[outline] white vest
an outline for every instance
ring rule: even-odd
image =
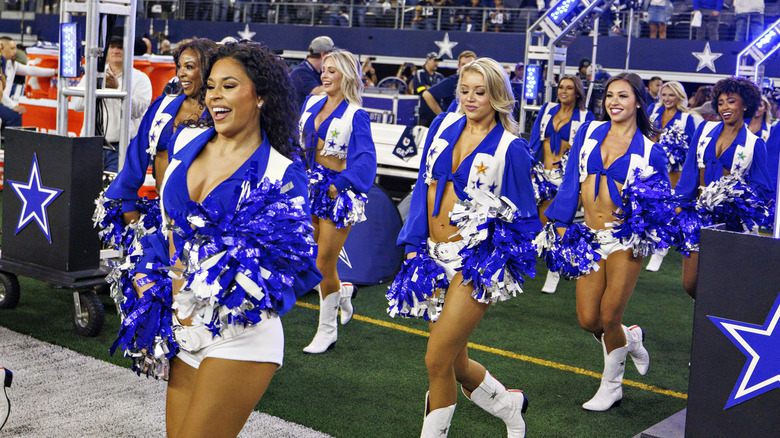
[[[586,133],[584,142],[581,148],[579,167],[579,180],[581,184],[588,177],[587,164],[590,155],[598,145],[598,140],[591,137],[595,129],[604,124],[610,122],[604,121],[599,122],[591,122]],[[653,141],[643,136],[644,144],[643,155],[631,154],[628,171],[625,182],[621,191],[625,189],[634,180],[636,168],[646,169],[650,168],[649,163],[650,155],[654,145]],[[648,176],[644,171],[642,176]]]
[[[489,189],[495,196],[500,196],[508,148],[510,143],[518,138],[505,130],[493,155],[485,153],[476,153],[469,172],[468,183],[465,192],[468,193],[472,190],[484,188]],[[441,134],[450,126],[466,115],[448,113],[442,122],[433,139],[425,160],[426,170],[424,174],[424,180],[427,186],[432,182],[431,172],[441,153],[450,145],[447,140],[441,138]]]
[[[730,171],[733,175],[735,173],[741,176],[745,174],[751,165],[754,153],[755,143],[758,137],[745,127],[743,128],[746,132],[746,140],[744,145],[736,145],[736,148]],[[697,160],[698,168],[702,170],[705,166],[704,159],[704,151],[712,140],[711,132],[717,127],[720,122],[706,122],[697,145]]]
[[[163,99],[156,112],[149,133],[147,153],[155,155],[157,151],[157,147],[161,133],[173,117],[174,116],[163,111],[175,100],[177,96],[165,96]]]
[[[553,116],[551,113],[553,109],[559,107],[559,104],[548,104],[545,109],[540,125],[540,139],[542,142],[546,139],[545,134],[547,126],[552,120]],[[580,117],[578,121],[572,119],[570,123],[570,128],[569,143],[573,142],[576,132],[587,116],[587,110],[579,110],[579,115]]]
[[[320,153],[323,157],[332,155],[336,156],[340,159],[346,159],[348,147],[352,132],[352,127],[354,115],[361,108],[357,105],[349,103],[347,108],[341,117],[332,119],[325,139],[323,148]],[[299,122],[300,141],[301,145],[305,144],[303,129],[309,117],[314,115],[308,111],[313,105],[327,98],[327,96],[312,96],[307,101]],[[346,147],[341,148],[342,145]]]

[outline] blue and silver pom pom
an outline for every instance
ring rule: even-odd
[[[390,286],[386,294],[389,304],[387,311],[391,317],[399,316],[406,317],[422,318],[428,321],[435,321],[442,309],[445,293],[449,285],[445,270],[434,261],[428,254],[424,246],[417,250],[416,256],[403,262],[401,269]],[[433,296],[437,290],[441,291],[438,297]]]
[[[688,151],[688,144],[689,140],[683,129],[674,124],[665,130],[660,136],[659,143],[666,153],[668,161],[668,172],[681,171]]]
[[[314,168],[308,172],[309,176],[309,193],[311,213],[315,216],[333,221],[338,228],[344,228],[366,220],[365,211],[365,205],[368,201],[367,196],[350,189],[340,193],[332,200],[328,194],[329,188],[339,173],[331,169],[326,168],[318,163],[314,163]]]
[[[599,270],[598,261],[602,258],[596,251],[600,246],[596,239],[596,235],[585,225],[578,223],[573,223],[567,227],[562,238],[558,233],[552,220],[546,224],[544,229],[537,236],[535,242],[538,249],[538,255],[542,256],[550,271],[557,272],[566,280],[576,279],[583,275]]]
[[[517,231],[512,228],[512,223],[519,214],[515,205],[506,197],[497,197],[490,192],[474,191],[470,192],[471,200],[462,201],[455,205],[450,215],[451,222],[459,227],[458,233],[467,244],[458,252],[462,258],[461,271],[464,284],[473,283],[474,290],[472,295],[478,302],[493,303],[506,300],[523,292],[521,285],[525,282],[524,276],[534,277],[535,273],[536,248],[533,242],[535,237],[534,233]]]

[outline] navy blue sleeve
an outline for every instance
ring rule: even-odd
[[[538,162],[542,160],[542,152],[541,129],[541,123],[542,117],[546,110],[548,104],[544,103],[533,124],[530,138],[530,142],[529,146],[531,155],[534,161]]]
[[[457,74],[444,79],[427,90],[437,101],[445,99],[455,99],[455,91],[457,87],[458,78]]]
[[[557,227],[566,227],[572,223],[579,203],[580,193],[580,179],[579,167],[580,153],[590,121],[581,125],[578,130],[571,148],[564,175],[563,180],[554,199],[547,209],[543,214],[549,219],[555,221]]]
[[[301,109],[306,98],[311,92],[315,88],[321,85],[318,79],[315,75],[306,74],[302,69],[294,69],[289,75],[297,96],[297,102],[299,107]]]
[[[697,198],[700,177],[699,172],[697,156],[697,149],[700,136],[706,123],[702,123],[696,130],[689,144],[689,149],[681,173],[680,178],[674,189],[674,196],[682,200],[691,201]]]
[[[150,155],[147,151],[149,134],[157,110],[165,96],[164,95],[157,98],[152,104],[142,118],[137,134],[129,143],[122,169],[106,190],[106,198],[122,200],[122,212],[136,211],[135,203],[139,199],[138,191],[143,184],[150,161]]]
[[[348,148],[346,169],[334,179],[333,184],[340,193],[353,186],[361,193],[368,193],[376,177],[377,163],[375,145],[371,133],[370,118],[365,110],[360,109],[354,114],[352,125],[352,132]]]
[[[537,205],[531,179],[531,168],[533,164],[532,159],[528,151],[528,142],[524,139],[517,139],[510,144],[507,153],[507,160],[503,177],[501,194],[514,203],[518,210],[520,216],[509,226],[516,231],[538,233],[542,227],[538,213]]]
[[[414,251],[424,243],[429,238],[428,222],[427,199],[427,193],[428,185],[426,184],[424,175],[426,166],[426,158],[434,137],[447,113],[442,113],[434,119],[428,131],[421,157],[420,166],[417,179],[412,194],[410,209],[408,217],[401,231],[397,240],[397,245],[404,245],[406,253]]]

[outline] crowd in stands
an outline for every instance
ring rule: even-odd
[[[233,0],[138,0],[138,17],[196,20],[339,26],[380,27],[431,30],[486,32],[512,32],[523,33],[555,0],[410,0],[403,3],[396,0],[291,0],[269,1]],[[764,0],[644,0],[638,9],[632,10],[614,7],[605,13],[599,29],[602,34],[612,36],[626,36],[630,15],[633,11],[633,33],[635,37],[664,38],[680,38],[741,41],[754,39],[780,15],[780,2],[765,4]],[[47,13],[58,13],[57,3],[52,0],[5,0],[5,9]]]

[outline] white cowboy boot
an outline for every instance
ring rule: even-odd
[[[471,394],[470,399],[481,408],[492,415],[498,417],[506,423],[508,438],[521,438],[525,437],[526,427],[522,414],[527,410],[528,404],[528,400],[524,395],[522,391],[516,390],[508,390],[496,379],[487,371],[484,380]]]
[[[421,434],[421,438],[446,438],[449,431],[451,420],[453,416],[456,404],[433,410],[425,415]],[[427,391],[425,401],[425,412],[428,412],[428,397],[429,393]]]
[[[555,293],[560,279],[560,274],[552,271],[548,271],[546,279],[544,284],[541,290],[542,293],[550,294]]]
[[[630,328],[623,325],[622,327],[624,331],[626,339],[628,351],[635,366],[640,375],[646,375],[649,368],[650,359],[649,354],[643,345],[644,335],[643,329],[636,325],[631,326]]]
[[[319,323],[317,332],[309,345],[303,349],[304,352],[314,354],[323,353],[329,349],[337,340],[337,326],[336,322],[339,305],[339,293],[332,293],[323,299],[320,293],[320,304]]]
[[[660,268],[664,258],[668,253],[668,249],[664,249],[659,252],[655,253],[651,256],[647,266],[645,270],[652,272],[657,272]]]
[[[352,318],[354,309],[353,308],[351,300],[357,292],[357,288],[351,283],[342,282],[340,292],[339,306],[341,310],[340,321],[341,325],[346,325]]]
[[[12,372],[4,368],[0,367],[0,430],[3,428],[10,414],[10,400],[7,395],[6,388],[11,386],[13,378]]]
[[[602,336],[602,345],[605,363],[600,386],[597,392],[593,398],[581,406],[588,411],[605,411],[609,409],[613,406],[618,406],[622,399],[622,383],[625,367],[625,361],[628,351],[628,347],[626,346],[614,349],[611,353],[607,354]]]

